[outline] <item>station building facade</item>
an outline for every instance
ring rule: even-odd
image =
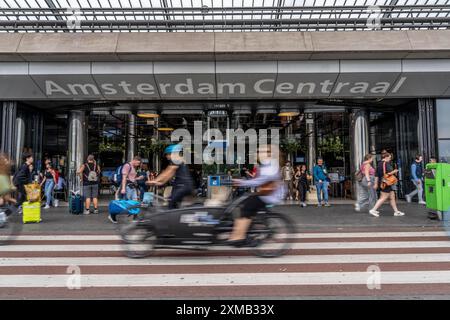
[[[295,164],[305,163],[311,169],[319,155],[323,157],[335,180],[334,197],[344,197],[345,190],[341,187],[344,181],[351,183],[354,172],[367,152],[378,156],[385,149],[394,153],[396,164],[400,170],[399,197],[411,190],[409,166],[416,154],[422,154],[427,162],[432,156],[441,161],[450,161],[450,30],[424,30],[420,31],[380,31],[193,33],[138,33],[0,34],[0,89],[1,151],[9,154],[17,166],[24,150],[35,154],[37,169],[42,169],[42,159],[49,157],[69,179],[72,188],[76,188],[75,171],[83,162],[87,154],[94,154],[106,170],[113,170],[124,161],[139,153],[155,171],[165,164],[161,160],[161,147],[169,141],[173,130],[181,127],[193,133],[195,121],[201,121],[205,128],[226,129],[278,129],[281,134],[281,148],[285,157]],[[205,175],[235,169],[224,166],[212,168],[205,165],[199,168]]]

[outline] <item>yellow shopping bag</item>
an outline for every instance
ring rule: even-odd
[[[29,202],[33,202],[40,201],[41,193],[40,185],[37,183],[32,183],[24,186],[25,188],[27,199]]]

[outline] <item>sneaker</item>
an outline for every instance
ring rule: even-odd
[[[94,209],[94,214],[99,214],[99,213],[98,209]]]
[[[89,215],[90,214],[90,210],[88,209],[86,209],[84,213],[84,215]]]
[[[322,205],[323,204],[319,203],[318,202],[317,207],[322,207]]]
[[[407,195],[406,196],[406,201],[409,203],[413,202],[412,201],[412,200],[411,196]]]
[[[307,204],[304,202],[302,202],[301,205],[303,207],[307,207]]]
[[[394,216],[403,216],[406,214],[404,213],[399,211],[395,211],[397,212],[394,212]]]
[[[327,202],[326,204],[325,202],[325,207],[331,207],[331,205]]]
[[[361,210],[360,206],[358,205],[360,204],[355,203],[354,208],[355,211],[360,212]]]
[[[369,211],[370,214],[376,217],[379,217],[379,211],[373,210],[373,209]]]
[[[424,201],[419,201],[419,204],[424,205],[426,205],[426,202]]]
[[[114,216],[108,215],[108,219],[114,224],[117,224],[118,223],[116,219],[116,216],[112,217]]]
[[[50,206],[49,205],[45,205],[44,209],[50,209]]]

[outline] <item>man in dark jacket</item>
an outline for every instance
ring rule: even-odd
[[[17,206],[21,206],[26,200],[26,196],[25,185],[31,183],[32,183],[32,174],[30,168],[34,161],[32,153],[23,153],[22,159],[24,162],[20,167],[14,176],[13,182],[17,189],[18,193],[17,202]]]

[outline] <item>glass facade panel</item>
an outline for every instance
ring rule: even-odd
[[[450,163],[450,139],[445,140],[441,139],[438,143],[439,151],[439,162],[441,162]]]
[[[440,139],[450,139],[450,115],[449,117],[450,109],[450,99],[437,99],[436,102],[436,113],[438,137]]]

